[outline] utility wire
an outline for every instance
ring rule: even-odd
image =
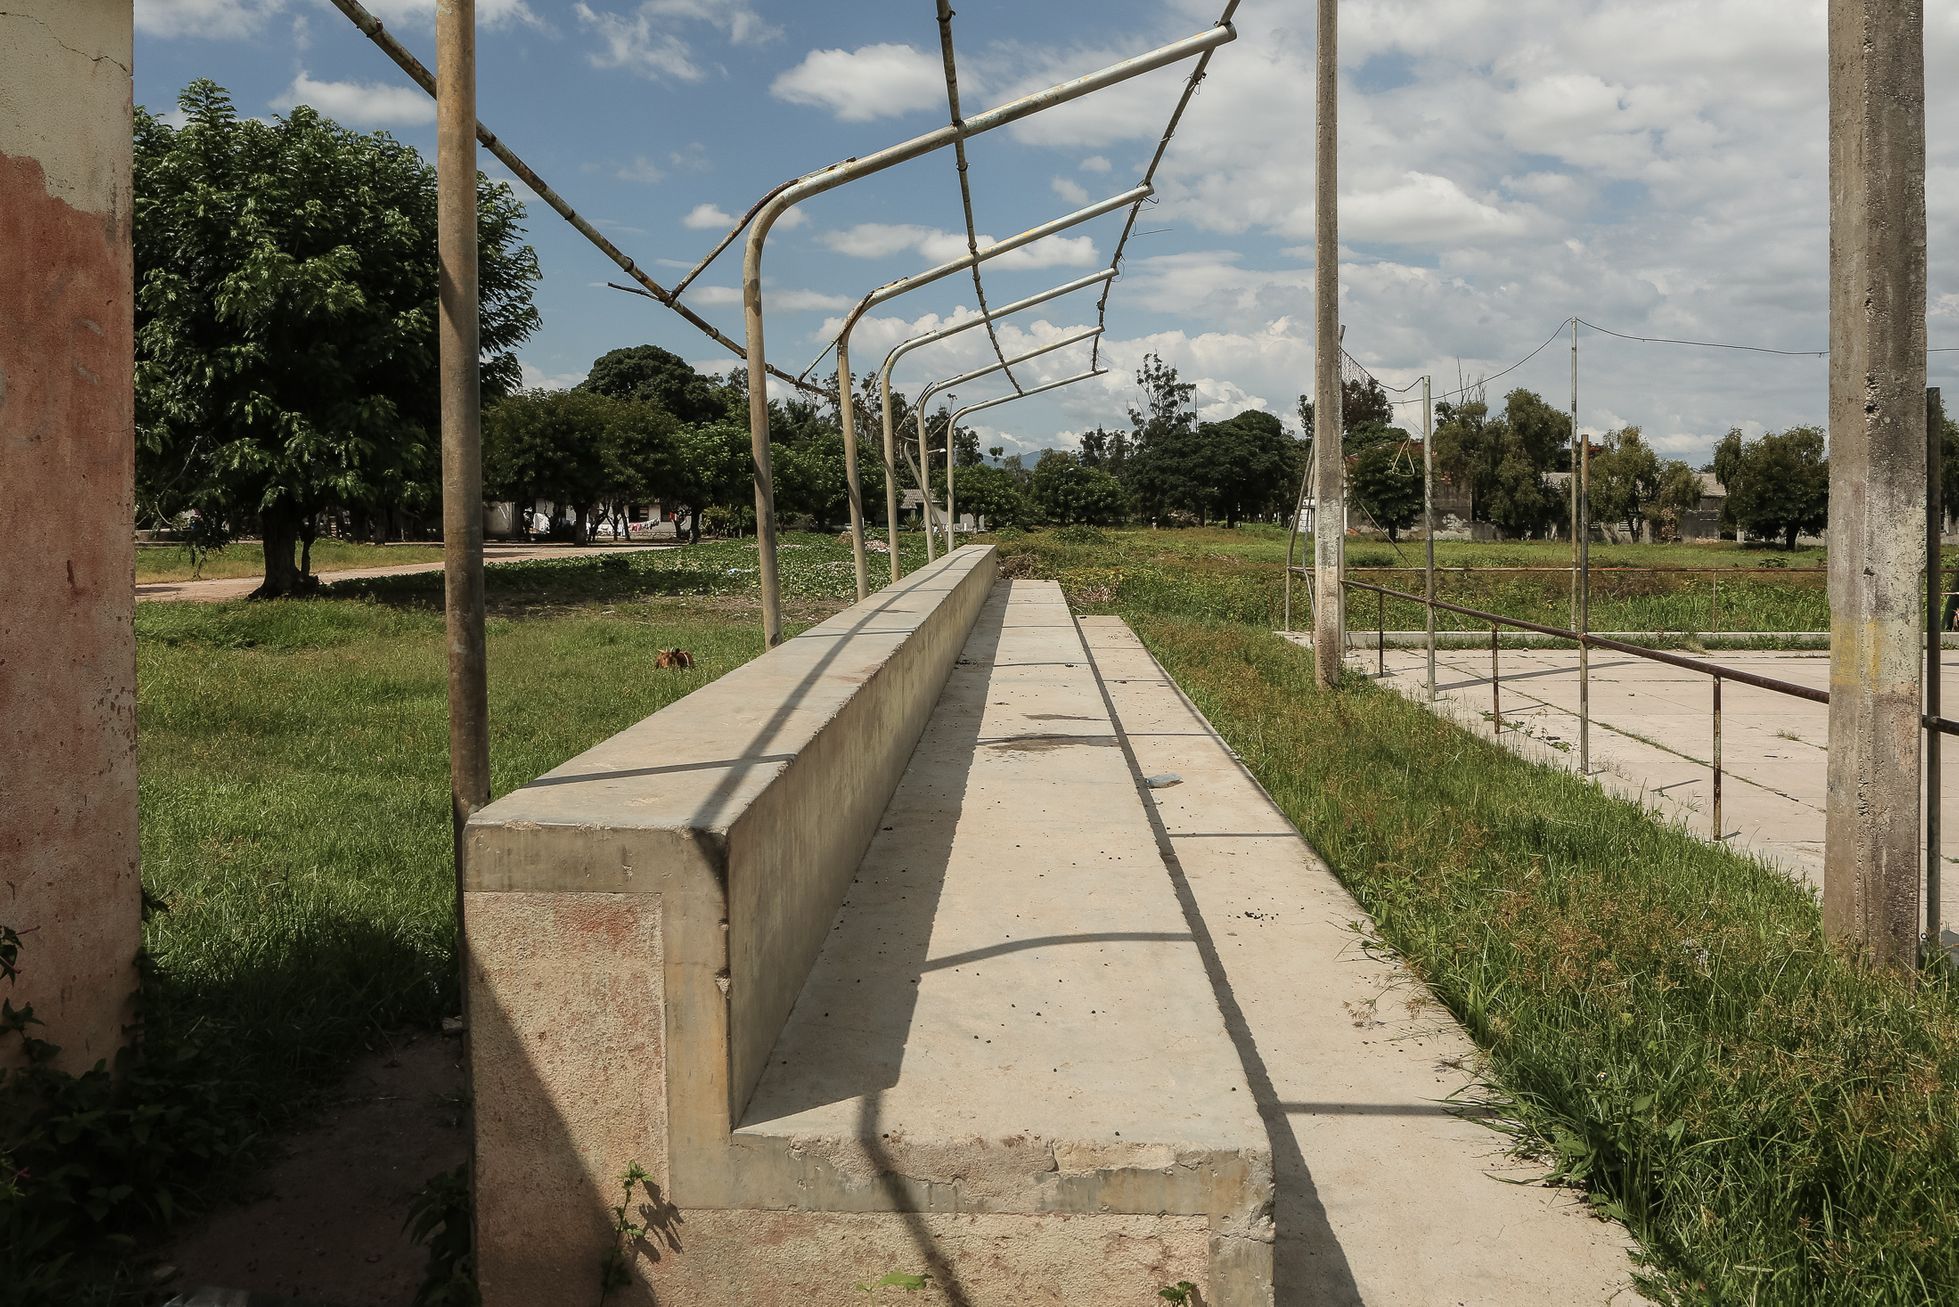
[[[1456,390],[1429,397],[1431,402],[1438,402],[1479,390],[1490,382],[1497,380],[1523,367],[1561,336],[1569,326],[1573,319],[1567,318],[1560,321],[1549,337],[1541,344],[1520,360],[1499,372],[1479,378],[1476,382],[1465,385]],[[1396,406],[1419,402],[1416,398],[1391,401]]]
[[[1828,351],[1791,350],[1734,343],[1640,336],[1620,332],[1600,326],[1582,318],[1576,318],[1579,325],[1607,335],[1630,341],[1645,343],[1657,343],[1750,352],[1782,356],[1805,357],[1827,357]]]

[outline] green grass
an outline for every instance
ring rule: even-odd
[[[230,578],[257,577],[264,573],[263,547],[256,541],[238,541],[222,550],[205,555],[200,568],[194,565],[188,548],[173,544],[139,545],[136,552],[136,580],[141,583]],[[311,561],[314,573],[441,561],[443,554],[441,544],[363,544],[333,539],[320,539],[312,546]]]
[[[1812,897],[1775,871],[1675,829],[1565,773],[1533,765],[1363,680],[1330,694],[1314,688],[1311,656],[1243,615],[1258,590],[1221,561],[1197,579],[1162,560],[1093,563],[1092,551],[1136,553],[1127,534],[1103,544],[1039,534],[1013,542],[1021,574],[1059,576],[1079,609],[1124,615],[1375,919],[1381,939],[1404,956],[1487,1050],[1492,1085],[1513,1102],[1517,1126],[1565,1179],[1586,1186],[1603,1210],[1626,1220],[1646,1251],[1653,1294],[1682,1302],[1916,1304],[1959,1302],[1959,992],[1946,974],[1911,979],[1870,973],[1826,944]]]
[[[148,914],[141,1048],[117,1087],[106,1076],[0,1093],[0,1151],[24,1172],[0,1164],[0,1301],[126,1301],[143,1295],[131,1238],[206,1198],[280,1132],[303,1120],[363,1051],[403,1026],[428,1028],[458,1009],[450,845],[444,641],[437,574],[354,597],[216,604],[146,603],[137,609],[142,859]],[[762,651],[751,541],[633,555],[623,568],[609,554],[490,570],[493,614],[487,626],[493,790],[505,793]],[[847,542],[790,535],[782,552],[786,627],[792,634],[855,597]],[[695,655],[691,671],[655,670],[657,650],[679,646]]]
[[[1231,529],[1073,531],[995,537],[1010,567],[1028,540],[1038,542],[1041,565],[1076,591],[1100,602],[1277,627],[1283,619],[1285,531],[1268,525]],[[1820,631],[1829,629],[1825,577],[1816,573],[1783,576],[1620,573],[1598,571],[1591,580],[1591,628],[1596,631],[1669,632],[1688,637],[1710,632]],[[1438,575],[1438,599],[1549,625],[1566,626],[1571,618],[1569,573],[1444,575]],[[1785,562],[1792,568],[1820,565],[1820,551],[1743,550],[1731,545],[1595,546],[1593,566],[1755,568]],[[1567,566],[1569,546],[1525,543],[1492,545],[1438,542],[1438,566]],[[1349,578],[1418,594],[1423,586],[1420,573],[1368,572],[1367,566],[1421,566],[1422,547],[1403,543],[1399,554],[1385,542],[1356,542],[1349,552]],[[1391,630],[1423,629],[1420,604],[1350,590],[1351,620],[1356,629],[1371,629],[1379,619]],[[1305,582],[1294,580],[1293,624],[1303,628],[1309,619]],[[1488,626],[1458,615],[1437,614],[1440,630],[1486,630]],[[1302,541],[1294,556],[1310,561],[1310,541]]]

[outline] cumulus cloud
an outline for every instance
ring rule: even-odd
[[[429,124],[435,120],[435,102],[420,89],[410,85],[315,79],[302,69],[284,91],[269,102],[274,109],[287,110],[303,103],[344,124],[368,127]]]
[[[526,0],[477,0],[476,10],[479,26],[489,28],[516,25],[539,27],[543,25]],[[366,7],[387,22],[397,24],[407,21],[432,24],[437,0],[366,0]]]
[[[1051,180],[1051,189],[1060,199],[1077,206],[1087,205],[1090,198],[1088,191],[1082,185],[1071,178],[1058,176]]]
[[[770,86],[772,95],[787,102],[827,109],[844,122],[863,122],[936,108],[943,110],[946,98],[941,57],[903,44],[879,43],[852,50],[820,49],[809,52],[800,63],[778,75]]]
[[[285,9],[285,0],[135,0],[134,11],[135,30],[145,36],[165,38],[243,38],[256,35],[267,19]]]
[[[968,252],[964,234],[917,224],[862,223],[822,234],[822,243],[831,250],[852,257],[870,259],[886,257],[904,251],[914,251],[933,264],[955,260]],[[1101,260],[1092,236],[1050,236],[987,261],[988,268],[1041,268],[1091,266]],[[982,247],[995,243],[995,237],[981,233],[977,239]]]
[[[585,371],[558,373],[549,373],[527,361],[520,360],[521,384],[525,389],[564,390],[572,388],[585,380],[587,375]]]
[[[684,226],[693,230],[724,230],[731,226],[735,220],[733,216],[712,203],[702,203],[695,206],[682,220]]]
[[[779,37],[782,29],[762,19],[746,0],[645,0],[628,12],[598,9],[582,0],[577,0],[572,11],[582,27],[598,36],[601,47],[590,55],[590,62],[601,68],[621,68],[652,80],[699,82],[705,78],[710,66],[703,62],[692,41],[681,31],[690,25],[714,27],[733,45],[757,45]],[[523,0],[502,0],[520,4]]]

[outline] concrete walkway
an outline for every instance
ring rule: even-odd
[[[140,583],[135,588],[137,600],[203,602],[217,602],[246,598],[261,584],[260,576]],[[576,546],[559,544],[545,545],[485,544],[485,565],[550,558],[558,558],[675,547],[671,545],[633,544]],[[320,572],[316,574],[322,583],[395,575],[439,571],[444,565],[439,561]]]
[[[1031,1173],[1045,1211],[1177,1213],[1174,1192],[1137,1204],[1159,1168],[1207,1173],[1206,1190],[1224,1190],[1233,1157],[1271,1165],[1272,1301],[1278,1304],[1530,1307],[1633,1301],[1626,1235],[1570,1194],[1523,1183],[1542,1170],[1507,1161],[1501,1136],[1445,1101],[1477,1080],[1473,1043],[1404,969],[1366,953],[1352,927],[1364,913],[1119,620],[1075,620],[1051,581],[999,585],[950,679],[735,1136],[737,1147],[790,1151],[803,1200],[834,1187],[842,1199],[873,1178],[912,1211],[911,1234],[947,1303],[993,1301],[953,1273],[963,1227],[936,1214],[950,1193],[963,1213],[1014,1210]],[[1013,1258],[1053,1263],[1047,1303],[1139,1301],[1114,1287],[1171,1283],[1197,1253],[1204,1233],[1168,1219],[1102,1216],[1070,1237],[1030,1227],[1013,1236]],[[1212,1219],[1213,1300],[1239,1301],[1216,1277],[1218,1244],[1259,1232],[1264,1214],[1247,1223]],[[1166,772],[1181,779],[1152,789],[1145,778]]]
[[[1089,650],[1114,706],[1122,740],[1139,776],[1177,774],[1181,783],[1148,792],[1167,873],[1179,891],[1271,1138],[1278,1184],[1278,1304],[1590,1304],[1640,1301],[1630,1282],[1627,1238],[1622,1227],[1595,1219],[1571,1193],[1509,1182],[1542,1172],[1503,1157],[1500,1136],[1443,1101],[1476,1082],[1477,1053],[1466,1033],[1403,967],[1365,951],[1354,928],[1366,915],[1123,622],[1115,618],[1084,618]]]
[[[1631,656],[1599,651],[1590,660],[1591,766],[1599,784],[1704,838],[1712,837],[1712,682],[1706,675]],[[1820,888],[1822,877],[1828,706],[1728,681],[1723,687],[1723,841]],[[1576,771],[1578,682],[1576,650],[1503,650],[1499,656],[1502,742],[1523,757]],[[1437,662],[1438,709],[1473,730],[1492,735],[1488,650],[1441,650]],[[1820,689],[1828,689],[1829,655],[1815,652],[1725,651],[1707,654],[1708,661]],[[1418,703],[1426,703],[1426,662],[1422,650],[1389,649],[1386,683]],[[1959,834],[1945,841],[1942,917],[1947,948],[1959,945]],[[1959,756],[1948,750],[1941,797],[1944,830],[1959,833]],[[1945,703],[1959,703],[1959,651],[1942,655]],[[1354,667],[1372,675],[1378,666],[1375,653],[1355,654]]]

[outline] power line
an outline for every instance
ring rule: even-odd
[[[1431,402],[1438,402],[1469,393],[1522,368],[1562,335],[1573,319],[1565,318],[1560,321],[1546,340],[1521,359],[1499,372],[1481,378],[1477,381],[1450,392],[1429,397]],[[1394,406],[1419,402],[1416,398],[1391,401]]]
[[[1577,318],[1580,325],[1604,334],[1626,340],[1644,343],[1655,343],[1750,352],[1782,356],[1805,357],[1827,357],[1829,351],[1792,350],[1733,343],[1641,336],[1624,333],[1600,326],[1582,318]]]

